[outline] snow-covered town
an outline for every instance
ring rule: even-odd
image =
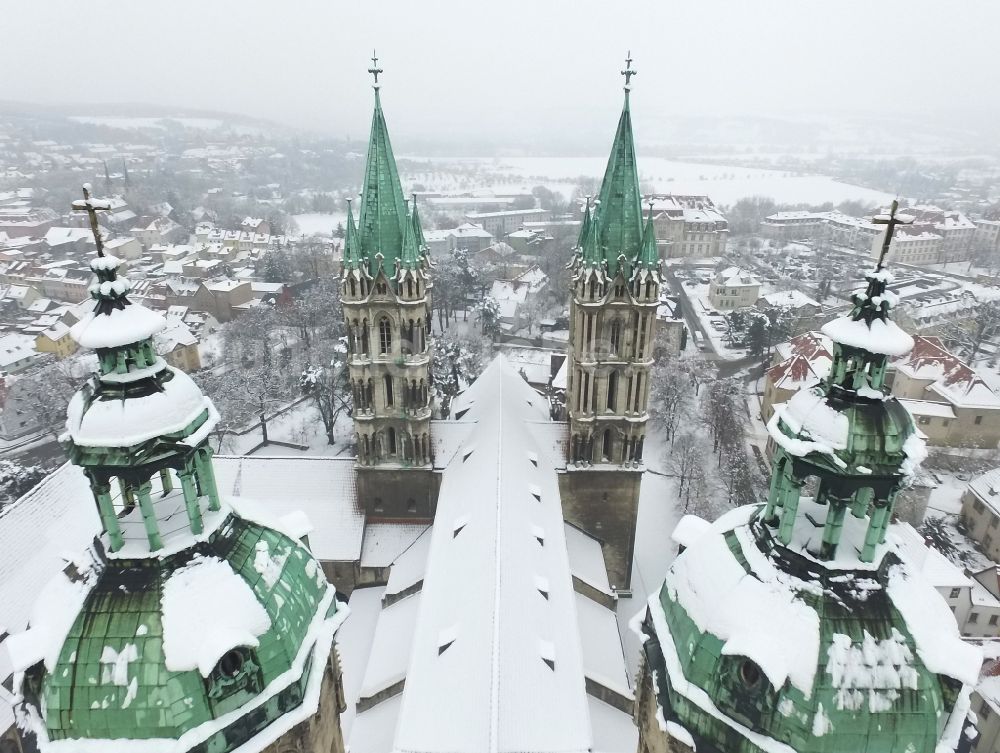
[[[784,14],[719,2],[623,11],[585,0],[586,13],[514,0],[503,13],[485,3],[364,7],[243,3],[227,13],[181,0],[175,10],[138,3],[127,21],[110,6],[21,7],[6,14],[22,34],[0,49],[11,97],[0,102],[0,753],[1000,753],[1000,157],[992,76],[980,72],[1000,11],[991,7],[960,39],[932,0],[887,1],[885,8],[844,0],[835,13],[778,0]],[[689,70],[710,27],[744,71],[708,60]],[[933,27],[938,60],[913,55],[910,44]],[[942,84],[931,116],[919,77]],[[909,73],[879,81],[905,57]]]

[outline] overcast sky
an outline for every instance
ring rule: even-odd
[[[103,0],[43,0],[4,4],[0,68],[4,73],[0,98],[41,103],[138,102],[239,112],[341,136],[366,137],[371,103],[369,57],[375,45],[384,74],[383,99],[394,137],[403,141],[463,132],[495,136],[566,132],[582,121],[606,123],[620,107],[622,59],[629,48],[635,60],[634,109],[639,116],[850,114],[884,110],[913,117],[961,119],[1000,115],[996,54],[1000,4],[994,0],[933,1],[929,0],[701,0],[642,2],[574,0],[452,0],[340,2],[336,0]]]

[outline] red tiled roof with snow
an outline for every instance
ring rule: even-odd
[[[927,389],[945,400],[961,407],[977,407],[1000,408],[1000,398],[973,369],[943,347],[941,339],[934,337],[918,336],[914,337],[914,348],[905,359],[895,365],[898,371],[916,379],[936,380]]]
[[[825,358],[832,362],[832,342],[830,338],[817,331],[809,331],[796,336],[789,341],[778,346],[777,350],[783,359],[787,359],[795,355],[801,355],[812,363],[818,358]]]
[[[801,354],[794,354],[769,369],[767,373],[768,379],[774,387],[789,390],[798,390],[817,382],[828,374],[832,359],[821,355],[813,362]]]

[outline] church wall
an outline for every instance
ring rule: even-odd
[[[320,694],[319,706],[316,714],[292,728],[270,745],[263,749],[262,753],[345,753],[345,746],[340,723],[340,714],[345,708],[341,677],[335,653],[331,653],[325,668]]]
[[[437,495],[440,483],[440,474],[430,469],[379,467],[359,467],[357,469],[357,498],[365,510],[367,518],[410,519],[431,521],[435,515]]]
[[[635,710],[635,721],[639,731],[639,740],[638,753],[694,753],[692,749],[669,736],[660,726],[660,722],[657,718],[657,705],[651,676],[643,656],[639,674],[640,680],[637,690]]]
[[[642,472],[617,468],[590,468],[592,469],[564,472],[559,475],[560,491],[564,518],[601,542],[610,584],[620,589],[629,587]]]

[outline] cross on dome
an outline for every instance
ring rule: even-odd
[[[907,215],[897,215],[898,205],[898,199],[893,199],[888,215],[876,215],[872,220],[873,224],[882,224],[887,225],[887,230],[884,237],[876,271],[881,271],[884,267],[884,265],[895,229],[899,225],[912,224],[914,217]]]
[[[631,66],[633,61],[630,50],[627,53],[625,69],[620,72],[625,78],[625,91],[630,91],[630,80],[632,76],[637,75],[637,72]]]
[[[383,69],[378,67],[378,59],[373,49],[372,61],[373,65],[367,72],[373,75],[374,81],[374,88],[379,89],[378,78],[379,74],[384,73]]]
[[[91,183],[84,183],[82,187],[84,199],[72,201],[72,210],[75,212],[86,212],[89,216],[90,225],[95,241],[98,257],[104,257],[103,243],[97,219],[96,211],[101,210],[106,210],[110,209],[110,202],[106,200],[92,199],[90,193],[91,187]]]

